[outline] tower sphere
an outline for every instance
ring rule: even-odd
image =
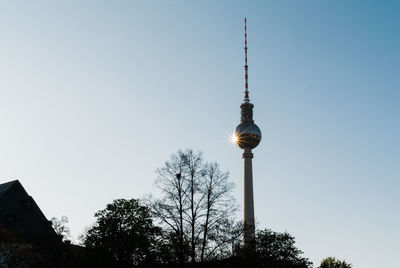
[[[258,146],[261,140],[261,132],[258,126],[255,124],[251,122],[242,122],[236,127],[235,131],[235,135],[237,138],[237,145],[242,149],[253,149]]]

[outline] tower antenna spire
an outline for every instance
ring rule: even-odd
[[[244,18],[245,28],[244,26],[245,34],[245,44],[244,48],[245,52],[245,63],[244,67],[245,71],[245,95],[244,102],[247,103],[251,100],[249,99],[248,82],[248,73],[247,56],[247,48],[248,50],[247,43],[247,22],[246,18]]]

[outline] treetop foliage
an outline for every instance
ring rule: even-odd
[[[161,229],[153,225],[150,213],[150,208],[141,204],[138,199],[132,199],[128,200],[122,199],[118,199],[107,205],[105,209],[99,211],[94,215],[97,219],[95,225],[89,230],[84,238],[84,245],[89,248],[101,250],[106,254],[116,261],[116,263],[122,267],[129,267],[132,265],[151,261],[155,257],[152,251],[156,238],[160,234]]]
[[[304,253],[295,246],[295,238],[286,232],[283,233],[275,232],[269,229],[265,229],[256,231],[256,256],[258,264],[270,264],[264,267],[279,267],[307,268],[312,267],[312,263],[308,259],[301,256]]]
[[[352,265],[348,263],[347,264],[344,260],[342,261],[334,257],[328,257],[322,260],[320,265],[319,268],[352,268]]]

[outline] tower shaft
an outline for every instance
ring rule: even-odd
[[[243,223],[244,227],[244,233],[243,238],[244,246],[248,248],[255,248],[255,227],[254,206],[253,185],[252,162],[253,154],[251,149],[245,148],[242,157],[244,160],[244,219]]]

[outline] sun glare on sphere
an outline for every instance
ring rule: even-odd
[[[238,140],[238,138],[234,133],[231,138],[231,141],[236,144]]]

